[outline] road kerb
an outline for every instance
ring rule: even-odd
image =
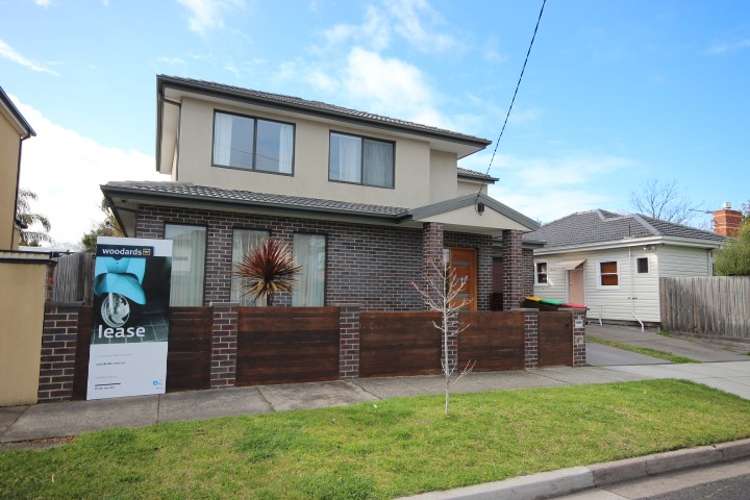
[[[403,498],[414,500],[437,500],[458,499],[465,500],[506,499],[527,500],[566,495],[587,489],[700,466],[720,463],[750,457],[750,438],[737,441],[660,453],[610,462],[557,470],[449,490],[431,492]]]

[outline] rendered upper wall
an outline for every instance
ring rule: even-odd
[[[20,136],[18,131],[4,115],[0,112],[0,250],[6,250],[14,248],[14,227],[16,195],[18,176],[18,165],[20,150]]]

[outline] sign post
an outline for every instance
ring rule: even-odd
[[[172,241],[130,238],[98,237],[97,242],[94,285],[93,319],[88,376],[87,399],[103,399],[138,395],[161,394],[165,393],[169,327],[169,311]]]

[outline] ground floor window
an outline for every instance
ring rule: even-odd
[[[239,303],[243,306],[267,306],[267,298],[263,297],[256,299],[252,296],[246,293],[246,287],[242,285],[244,280],[233,275],[241,261],[242,262],[246,255],[251,254],[265,241],[270,237],[268,231],[258,230],[236,229],[233,231],[232,252],[232,272],[230,296],[230,301]]]
[[[608,262],[600,262],[600,286],[619,286],[618,265],[616,261],[610,261]]]
[[[535,271],[535,283],[542,285],[548,283],[548,268],[547,262],[537,262],[535,266],[536,270]]]
[[[203,291],[206,243],[206,227],[197,226],[166,224],[164,238],[173,241],[173,251],[171,277],[170,306],[201,306],[203,302]]]
[[[294,235],[293,244],[294,261],[302,267],[293,288],[292,301],[292,306],[323,306],[325,298],[325,274],[326,252],[326,240],[324,235],[304,234],[299,233]]]

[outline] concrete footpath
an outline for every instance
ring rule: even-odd
[[[359,403],[394,397],[441,393],[443,380],[438,376],[419,377],[374,378],[340,381],[261,386],[171,393],[165,395],[94,401],[75,401],[19,407],[0,408],[0,444],[77,435],[82,432],[115,427],[138,427],[164,422],[326,407]],[[454,392],[476,392],[492,390],[566,386],[582,384],[618,382],[658,378],[675,378],[696,381],[750,399],[750,361],[697,364],[596,367],[559,367],[522,371],[471,374],[456,385]]]

